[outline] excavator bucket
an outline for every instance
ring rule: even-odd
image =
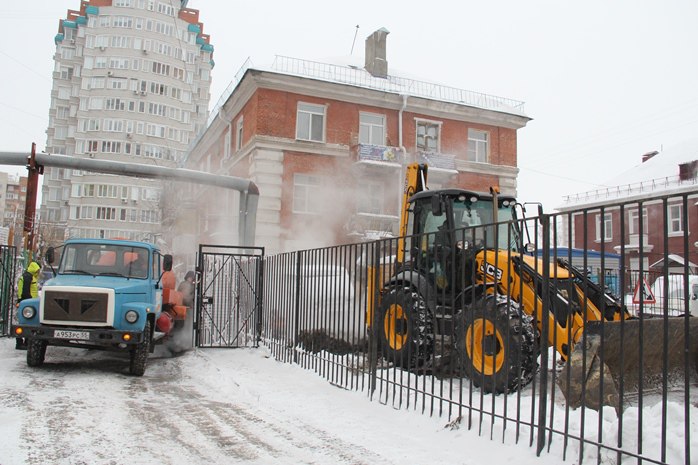
[[[639,392],[650,393],[656,392],[666,385],[684,384],[688,376],[690,385],[695,385],[698,378],[698,318],[684,317],[634,319],[612,322],[589,322],[585,325],[583,337],[578,342],[558,378],[558,383],[569,405],[573,408],[584,406],[597,410],[605,405],[614,407],[620,413],[621,399],[627,396],[636,396]]]

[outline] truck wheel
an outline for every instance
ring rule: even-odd
[[[415,368],[423,366],[428,362],[432,355],[434,343],[433,326],[431,315],[424,300],[420,294],[409,287],[394,288],[382,300],[376,319],[379,346],[384,357],[398,366],[405,368]]]
[[[29,338],[27,341],[27,365],[31,367],[36,367],[40,366],[44,363],[46,350],[47,346],[47,342],[42,340]]]
[[[151,336],[151,325],[150,321],[147,321],[144,330],[144,340],[130,351],[130,374],[137,376],[141,376],[145,373],[147,358],[150,350]]]
[[[537,360],[539,353],[532,317],[521,312],[517,303],[499,295],[486,297],[477,301],[464,311],[463,321],[456,324],[456,348],[462,368],[475,387],[481,387],[485,393],[504,393],[518,390],[528,384],[532,379],[538,368]]]

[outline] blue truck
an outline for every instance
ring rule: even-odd
[[[91,239],[67,240],[62,249],[61,257],[53,277],[44,284],[38,298],[22,300],[17,309],[18,325],[13,325],[12,334],[26,340],[27,366],[38,367],[44,363],[47,346],[62,346],[128,352],[130,361],[129,373],[139,377],[144,374],[149,353],[153,351],[154,341],[165,339],[176,326],[182,327],[187,308],[182,306],[174,287],[174,276],[171,271],[172,256],[163,254],[151,243],[123,240]],[[45,260],[51,265],[55,260],[55,249],[48,249]],[[163,305],[163,290],[167,296]]]

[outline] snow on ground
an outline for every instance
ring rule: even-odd
[[[368,399],[366,393],[337,388],[311,371],[275,361],[266,349],[193,350],[175,358],[164,357],[156,351],[143,378],[128,376],[128,361],[120,354],[49,347],[45,365],[37,370],[26,367],[25,352],[14,350],[14,339],[0,339],[0,465],[79,464],[354,464],[443,463],[471,465],[485,463],[562,464],[561,437],[549,452],[537,457],[525,433],[517,444],[510,433],[503,442],[497,427],[492,441],[486,422],[480,437],[476,429],[450,428],[447,419],[422,415],[419,410],[400,410]],[[673,443],[668,462],[683,455],[683,425],[669,426],[668,434]],[[645,451],[657,446],[660,437],[656,427],[643,435]],[[692,450],[698,450],[698,424],[698,409],[692,409]],[[596,417],[587,410],[588,437],[595,437]],[[611,432],[618,418],[605,411],[603,421]],[[585,451],[585,463],[596,463],[596,450]],[[566,463],[576,463],[577,448],[569,448]],[[624,428],[632,428],[632,412],[626,411]],[[682,407],[670,403],[671,414],[682,415]],[[657,419],[656,406],[643,413]],[[561,413],[555,423],[565,421]]]

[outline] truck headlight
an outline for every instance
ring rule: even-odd
[[[27,306],[22,309],[22,316],[27,319],[33,319],[36,314],[36,309],[31,306]]]
[[[138,320],[139,316],[137,312],[133,310],[130,310],[126,312],[125,317],[126,321],[131,324],[136,322]]]

